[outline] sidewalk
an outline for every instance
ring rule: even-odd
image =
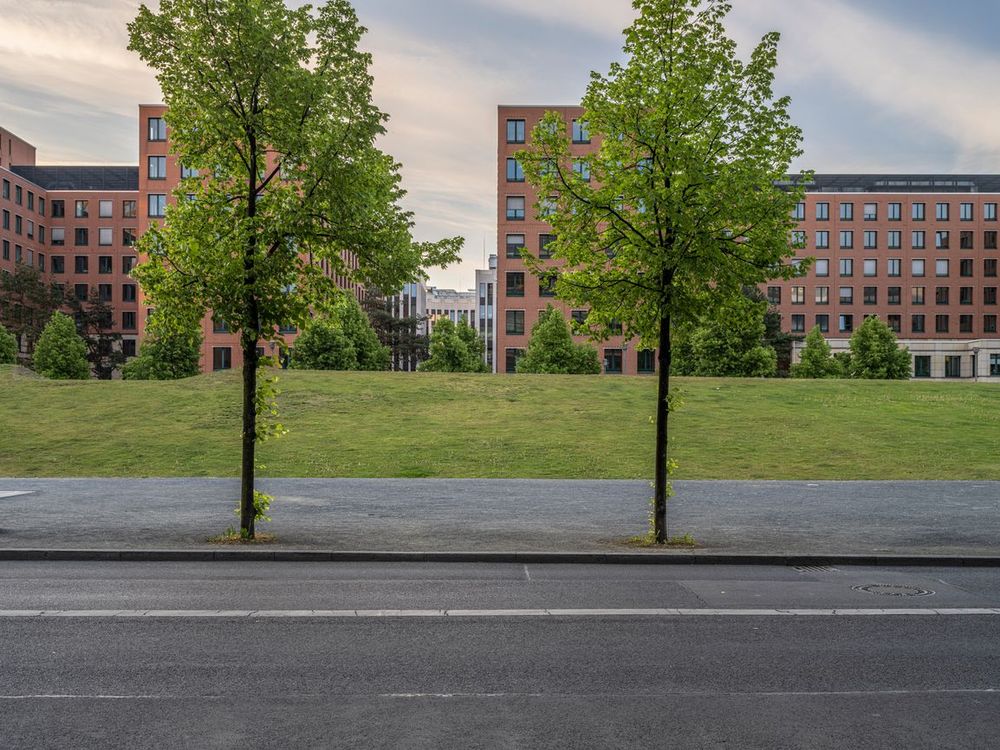
[[[640,481],[446,480],[336,480],[262,479],[259,488],[277,497],[272,507],[273,522],[258,527],[278,537],[273,549],[344,551],[375,550],[411,552],[627,552],[623,539],[645,532],[649,485]],[[1000,482],[791,482],[679,481],[667,512],[671,534],[691,533],[707,553],[755,554],[921,555],[1000,556]],[[234,512],[239,485],[236,479],[0,479],[0,549],[220,549],[206,540],[238,522]]]

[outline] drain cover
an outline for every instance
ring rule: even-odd
[[[905,585],[887,584],[871,584],[867,585],[852,586],[852,590],[883,596],[912,597],[928,596],[932,595],[936,592],[917,587]]]

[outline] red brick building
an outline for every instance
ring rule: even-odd
[[[1000,379],[1000,335],[998,331],[998,204],[1000,200],[1000,175],[835,175],[815,175],[795,213],[799,228],[791,239],[799,248],[797,256],[816,260],[801,278],[764,284],[762,288],[782,314],[783,330],[802,336],[818,324],[834,351],[846,351],[852,331],[868,316],[877,315],[895,330],[901,343],[911,350],[914,377]],[[581,124],[582,108],[569,106],[500,106],[498,122],[498,372],[512,372],[517,355],[525,348],[538,312],[551,302],[571,315],[585,315],[551,299],[520,261],[521,245],[537,256],[552,229],[534,212],[535,197],[514,159],[546,111],[559,111],[571,130],[572,152],[582,155],[598,147]],[[618,339],[599,344],[607,373],[633,374],[653,371],[653,357]]]

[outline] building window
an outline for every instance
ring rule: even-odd
[[[935,263],[935,272],[937,277],[949,277],[949,259],[937,259]]]
[[[961,357],[959,356],[950,355],[945,357],[945,377],[950,378],[961,378]]]
[[[891,258],[887,260],[887,275],[890,277],[897,277],[901,276],[901,259],[897,258]]]
[[[655,352],[652,350],[639,350],[637,353],[637,372],[641,374],[655,373]]]
[[[212,327],[213,334],[225,334],[231,332],[227,322],[213,315],[212,318]]]
[[[865,305],[877,305],[877,287],[871,286],[865,286],[863,292],[863,300]]]
[[[136,256],[122,256],[122,273],[125,275],[129,275],[134,268],[136,264]]]
[[[936,220],[941,221],[945,221],[949,220],[949,213],[950,203],[936,203]]]
[[[525,274],[522,272],[507,272],[506,277],[506,295],[509,297],[523,297],[525,289]]]
[[[523,221],[525,218],[525,198],[522,196],[508,196],[506,199],[506,217],[508,221]]]
[[[825,314],[819,314],[815,316],[816,324],[819,328],[822,333],[829,333],[829,315]]]
[[[112,302],[112,284],[98,284],[98,290],[99,298],[101,302]]]
[[[524,349],[514,348],[507,348],[505,351],[505,371],[508,373],[516,373],[516,365],[518,360],[524,353]]]
[[[925,238],[925,231],[913,231],[911,234],[911,249],[921,249],[925,248],[926,239]]]
[[[507,158],[506,163],[506,176],[507,182],[524,182],[525,178],[523,168],[516,158]]]
[[[84,274],[88,273],[89,260],[88,256],[79,256],[75,256],[75,274]]]
[[[935,304],[940,305],[949,305],[950,287],[936,287],[935,294]]]
[[[136,200],[125,200],[123,203],[123,218],[137,218]]]
[[[889,231],[887,234],[887,245],[888,249],[901,249],[901,231]]]
[[[574,119],[572,122],[572,139],[574,144],[589,144],[591,140],[587,121]]]
[[[87,301],[89,289],[87,284],[74,284],[74,295],[76,300],[81,301]]]
[[[864,249],[877,249],[877,231],[864,231]]]
[[[901,203],[889,203],[887,207],[887,215],[889,221],[901,221]]]
[[[555,274],[547,274],[539,278],[539,297],[556,297],[556,286],[557,278]]]
[[[840,232],[840,249],[853,249],[853,231],[845,230]]]
[[[901,287],[895,286],[887,287],[887,303],[890,305],[901,305]]]
[[[798,221],[803,221],[805,218],[805,214],[806,204],[803,202],[798,202],[793,208],[791,215],[791,219]]]
[[[228,370],[232,368],[232,351],[231,347],[213,347],[213,371]]]
[[[997,287],[984,287],[983,291],[984,303],[986,305],[996,305],[998,296],[997,293]]]
[[[823,221],[829,220],[829,203],[825,202],[818,202],[816,205],[816,220]]]
[[[137,288],[135,284],[127,283],[122,285],[122,302],[136,302]]]
[[[109,228],[99,228],[99,246],[111,246],[113,243],[113,229]]]
[[[918,355],[914,357],[914,377],[919,378],[931,378],[931,357],[926,355]]]
[[[198,169],[188,167],[181,165],[181,179],[194,179],[200,177],[200,173]],[[285,176],[283,179],[287,179]]]
[[[925,333],[925,316],[922,314],[915,314],[911,316],[911,333]]]
[[[839,262],[839,275],[842,277],[849,277],[853,276],[853,259],[847,258],[842,258]]]
[[[525,246],[525,236],[520,234],[508,234],[506,237],[506,257],[509,259],[520,259],[522,256],[522,251]]]
[[[166,124],[164,118],[148,118],[148,140],[154,142],[161,142],[167,140]]]
[[[23,190],[21,186],[15,185],[15,202],[18,206],[23,204]]]
[[[65,218],[65,202],[62,200],[51,200],[51,214],[52,218]]]
[[[847,202],[840,204],[840,219],[843,221],[849,221],[853,220],[853,203]]]
[[[997,277],[997,259],[988,258],[984,260],[984,277]]]
[[[591,166],[589,162],[582,160],[575,160],[573,164],[573,172],[586,182],[590,182],[591,178]]]
[[[997,250],[997,230],[984,231],[984,249]]]
[[[960,288],[960,305],[973,305],[973,287],[964,286]]]
[[[10,199],[10,191],[11,183],[7,179],[3,179],[2,184],[2,198],[8,200]]]
[[[897,314],[891,314],[887,316],[887,324],[890,329],[897,334],[901,332],[901,316]]]
[[[51,256],[51,270],[53,274],[65,274],[65,260],[64,256]]]
[[[825,305],[829,304],[829,286],[817,286],[815,289],[815,304],[820,305]]]
[[[973,244],[974,243],[972,231],[960,231],[960,249],[970,250],[974,249]]]
[[[571,318],[574,324],[580,326],[585,326],[588,315],[588,310],[573,310],[571,313]]]
[[[829,231],[817,231],[815,234],[816,249],[825,249],[829,248]]]
[[[816,259],[814,267],[816,277],[829,277],[829,259]]]
[[[911,207],[911,219],[915,221],[921,221],[925,220],[925,203],[913,203]]]
[[[805,304],[805,286],[793,286],[791,289],[791,304],[796,305],[801,305]]]
[[[877,259],[865,259],[863,262],[863,272],[865,277],[873,277],[877,276]]]
[[[610,374],[621,374],[623,371],[623,354],[622,349],[614,348],[604,350],[604,365],[605,373]]]
[[[863,215],[864,221],[876,221],[878,217],[878,205],[875,203],[865,203],[863,209],[864,213]]]
[[[98,261],[98,273],[103,274],[109,274],[113,273],[113,256],[99,256]]]
[[[983,315],[983,333],[997,333],[997,315]]]
[[[550,246],[555,240],[557,236],[550,234],[541,234],[539,237],[539,259],[548,259],[552,258],[552,251]]]
[[[151,180],[166,180],[166,156],[148,156],[148,178]]]
[[[846,305],[853,304],[853,287],[839,287],[839,302]]]
[[[525,311],[521,310],[506,310],[506,333],[509,335],[524,335],[525,331]]]
[[[916,305],[923,305],[925,302],[925,287],[921,286],[915,286],[911,288],[911,304]]]
[[[935,247],[938,249],[950,249],[950,238],[949,240],[950,233],[947,231],[937,231],[935,234]]]
[[[959,333],[973,333],[973,316],[968,314],[959,315]]]
[[[781,304],[782,288],[779,286],[768,286],[767,290],[768,304],[776,306]]]
[[[507,130],[506,143],[515,144],[521,144],[525,143],[525,120],[521,119],[509,119],[506,123]]]
[[[89,218],[88,200],[77,200],[75,203],[75,218]]]
[[[113,201],[109,200],[99,200],[99,218],[113,218]]]
[[[945,314],[939,314],[935,316],[935,329],[936,333],[949,333],[949,316]]]
[[[126,311],[122,313],[122,329],[129,331],[136,329],[136,313],[133,311]]]
[[[853,332],[853,315],[847,314],[838,315],[838,328],[840,333],[848,333]]]
[[[148,216],[151,218],[163,218],[165,214],[166,201],[167,197],[165,194],[150,194],[148,197]]]
[[[124,228],[122,236],[122,245],[126,247],[133,247],[136,243],[136,230],[133,228]]]
[[[913,259],[911,262],[911,275],[915,277],[923,277],[925,274],[925,259]]]
[[[796,333],[805,332],[805,315],[801,314],[793,314],[791,317],[791,332]]]

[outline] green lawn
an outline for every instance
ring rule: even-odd
[[[282,372],[280,406],[288,437],[266,443],[261,452],[265,475],[313,477],[437,477],[644,478],[651,475],[654,382],[651,378]],[[673,454],[681,464],[677,478],[794,479],[1000,479],[1000,386],[968,383],[677,379],[685,404],[671,421]],[[0,476],[236,476],[239,457],[239,379],[236,373],[213,374],[177,382],[52,382],[9,367],[0,367]]]

